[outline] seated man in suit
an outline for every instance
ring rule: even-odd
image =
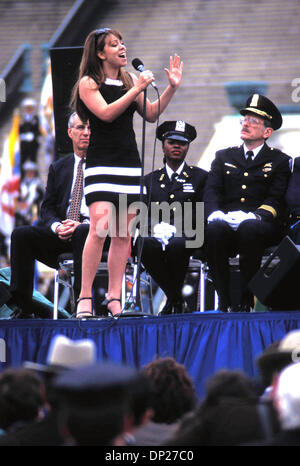
[[[295,244],[300,244],[300,157],[296,157],[293,162],[292,167],[292,173],[286,194],[286,200],[290,213],[290,217],[289,222],[290,226],[288,234]]]
[[[219,309],[225,312],[232,311],[249,312],[254,306],[254,299],[247,285],[259,268],[265,248],[275,245],[280,241],[284,232],[283,225],[285,210],[284,198],[290,176],[289,157],[277,149],[271,148],[265,143],[273,132],[281,127],[282,117],[276,106],[267,98],[258,94],[254,94],[248,98],[245,108],[240,111],[242,116],[240,137],[244,142],[240,147],[231,147],[217,152],[209,173],[204,196],[205,209],[208,222],[205,233],[205,252],[213,283],[219,297]],[[241,275],[241,296],[236,309],[232,309],[230,291],[230,279],[229,258],[239,254],[239,263]]]
[[[71,199],[77,173],[77,168],[83,160],[82,168],[84,169],[84,160],[89,143],[90,135],[90,125],[81,121],[75,112],[70,117],[68,123],[68,134],[72,141],[74,153],[61,158],[50,166],[45,194],[41,207],[40,216],[37,226],[22,226],[15,229],[11,236],[11,275],[10,290],[12,298],[19,308],[13,317],[18,318],[26,318],[34,312],[32,298],[35,264],[35,260],[39,261],[54,269],[57,265],[57,258],[60,253],[72,252],[74,256],[74,285],[75,299],[79,295],[81,284],[81,261],[82,251],[89,228],[89,214],[83,195],[81,202],[79,215],[74,217],[71,214]]]
[[[162,147],[164,155],[165,166],[145,176],[145,185],[147,193],[148,216],[148,222],[150,237],[139,238],[142,248],[141,261],[154,280],[167,296],[167,302],[160,314],[182,313],[187,310],[182,298],[182,289],[190,257],[194,251],[193,244],[188,245],[188,241],[191,237],[187,231],[187,215],[184,219],[184,212],[190,207],[191,225],[197,228],[199,233],[203,224],[203,215],[200,220],[202,225],[196,225],[196,203],[202,203],[203,193],[207,172],[197,167],[187,165],[185,161],[190,142],[194,140],[197,134],[194,127],[182,121],[166,121],[157,128],[157,138],[162,141]],[[163,204],[170,206],[170,222],[162,222],[158,215],[153,215],[153,206],[163,206]],[[179,220],[181,231],[177,236],[174,227],[178,228],[178,220]],[[183,212],[176,211],[176,203],[180,203]],[[198,246],[195,240],[195,249],[202,246],[203,239]]]

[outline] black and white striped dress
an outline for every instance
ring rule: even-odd
[[[141,164],[136,142],[136,138],[133,128],[133,115],[137,107],[134,101],[121,116],[110,123],[105,122],[99,119],[89,111],[89,117],[91,130],[90,145],[87,153],[85,175],[85,185],[84,190],[87,206],[96,201],[108,201],[113,203],[116,207],[120,206],[120,195],[122,195],[122,205],[124,205],[124,200],[129,204],[139,199],[141,170]],[[100,91],[107,103],[111,103],[121,97],[126,91],[121,81],[116,80],[107,79],[101,86]]]

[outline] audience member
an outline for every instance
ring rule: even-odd
[[[31,98],[27,98],[22,101],[21,107],[21,118],[19,126],[20,149],[21,161],[21,168],[22,172],[25,161],[37,162],[37,158],[39,146],[40,128],[39,118],[36,112],[36,101]]]
[[[268,434],[265,430],[264,422],[261,418],[260,410],[258,409],[259,401],[255,390],[250,379],[241,371],[220,370],[213,376],[208,381],[205,395],[198,409],[183,419],[178,429],[166,444],[170,446],[237,446],[248,441],[264,439]]]
[[[278,375],[274,381],[273,398],[275,409],[277,410],[281,428],[281,431],[274,437],[272,441],[264,445],[275,446],[300,446],[300,363],[295,363],[288,366]]]
[[[44,194],[44,188],[38,174],[38,168],[36,163],[30,161],[26,161],[23,167],[24,175],[20,185],[19,194],[15,211],[15,226],[28,225],[32,225],[38,218],[40,209],[40,205]]]
[[[148,379],[150,387],[150,395],[151,407],[153,411],[153,417],[146,423],[135,430],[135,445],[139,446],[146,445],[157,445],[161,444],[170,437],[175,430],[181,418],[189,412],[195,409],[198,399],[192,379],[188,374],[184,366],[178,363],[172,358],[159,358],[145,366],[141,371]]]
[[[7,433],[16,431],[22,427],[38,421],[42,415],[44,406],[43,391],[43,383],[39,376],[26,369],[18,368],[15,369],[11,368],[3,371],[0,375],[0,427],[2,431]]]
[[[57,378],[55,385],[57,392],[60,408],[59,418],[60,422],[59,427],[64,436],[64,445],[75,446],[106,446],[111,445],[124,446],[130,432],[134,429],[136,420],[133,416],[132,388],[139,383],[139,375],[137,371],[128,367],[108,362],[104,362],[63,374]]]
[[[295,361],[295,359],[300,353],[300,330],[292,330],[285,335],[281,340],[274,342],[265,349],[258,357],[256,362],[259,369],[265,397],[272,397],[272,385],[275,377],[286,367]]]
[[[247,284],[260,268],[262,256],[266,248],[279,243],[285,233],[287,212],[284,198],[290,176],[290,158],[279,150],[267,146],[266,141],[282,124],[282,117],[276,106],[267,98],[258,94],[254,94],[247,99],[246,107],[239,112],[242,114],[240,138],[245,142],[240,147],[231,147],[217,152],[209,173],[204,196],[207,221],[205,236],[205,251],[211,276],[219,298],[219,310],[226,312],[234,311],[249,312],[254,308],[254,298]],[[232,307],[230,280],[229,258],[238,255],[241,279],[239,303],[236,307]]]
[[[54,383],[58,375],[76,368],[89,366],[96,363],[96,345],[92,339],[73,340],[63,335],[57,335],[52,340],[48,352],[47,360],[46,364],[40,364],[32,362],[26,362],[24,365],[27,370],[35,371],[43,380],[45,391],[45,416],[37,422],[1,436],[0,437],[0,446],[60,446],[64,444],[64,439],[58,427],[58,413],[59,405]]]
[[[202,202],[204,187],[207,176],[207,172],[198,167],[190,166],[185,162],[190,143],[197,137],[196,128],[183,121],[166,121],[157,128],[156,136],[162,143],[165,164],[163,168],[148,174],[145,178],[145,184],[147,192],[146,200],[149,214],[148,218],[149,236],[139,238],[139,243],[142,250],[141,259],[143,264],[158,285],[164,292],[167,298],[166,304],[159,314],[167,314],[188,312],[187,305],[183,300],[182,291],[190,257],[197,247],[202,246],[202,240],[196,245],[195,233],[201,236],[201,228],[204,228],[204,221],[195,204]],[[164,220],[163,213],[166,203],[169,207],[168,219]],[[188,240],[196,248],[187,245]],[[187,209],[192,210],[187,215]],[[156,211],[161,215],[155,215]],[[179,227],[181,231],[176,231]]]
[[[29,318],[34,312],[32,297],[35,266],[36,260],[56,269],[59,254],[72,252],[74,260],[74,293],[77,298],[81,285],[81,271],[82,253],[89,228],[88,211],[83,195],[82,197],[80,214],[77,219],[70,218],[71,195],[76,178],[77,168],[85,157],[89,143],[90,131],[89,124],[81,121],[74,112],[69,119],[68,128],[68,134],[73,143],[74,153],[62,158],[50,165],[45,195],[41,207],[40,219],[37,226],[24,226],[16,228],[11,235],[11,274],[10,291],[12,295],[12,301],[18,305],[18,309],[12,316],[16,318]]]

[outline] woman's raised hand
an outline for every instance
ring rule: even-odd
[[[168,77],[170,85],[174,88],[178,88],[181,82],[182,76],[183,63],[180,58],[176,53],[174,56],[174,59],[171,55],[170,58],[170,63],[169,67],[170,69],[165,68],[165,71]]]

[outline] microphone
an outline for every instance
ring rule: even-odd
[[[140,59],[138,58],[136,58],[132,60],[132,64],[135,69],[140,72],[146,71],[144,65]],[[154,80],[151,84],[156,90],[157,88],[157,86]]]

